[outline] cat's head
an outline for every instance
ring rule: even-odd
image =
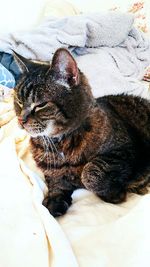
[[[63,48],[59,48],[54,55],[51,64],[37,63],[28,60],[16,54],[15,55],[16,61],[22,73],[22,75],[15,89],[14,104],[16,115],[17,115],[19,124],[33,137],[42,136],[48,136],[53,137],[60,136],[77,128],[88,115],[91,106],[93,102],[93,98],[90,87],[85,77],[78,68],[75,60],[72,56],[69,51]]]

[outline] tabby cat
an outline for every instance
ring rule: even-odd
[[[93,192],[103,200],[112,203],[120,203],[126,200],[127,192],[132,192],[143,194],[147,192],[147,188],[150,182],[150,105],[148,101],[139,97],[124,95],[119,95],[115,96],[111,95],[95,99],[92,94],[90,86],[85,76],[78,68],[75,60],[67,49],[59,48],[54,55],[51,64],[41,64],[30,61],[15,53],[15,57],[22,74],[22,75],[15,89],[14,103],[15,109],[19,124],[30,134],[31,151],[38,167],[43,171],[48,188],[48,193],[43,202],[53,216],[59,216],[65,213],[71,204],[72,200],[71,196],[74,190],[78,188],[85,188]]]

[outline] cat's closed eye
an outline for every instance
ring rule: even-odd
[[[34,111],[36,112],[43,109],[47,107],[48,103],[49,102],[45,102],[41,103],[37,105],[34,107]]]

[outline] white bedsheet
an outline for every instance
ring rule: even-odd
[[[46,208],[42,206],[43,195],[46,189],[41,172],[37,169],[30,153],[28,145],[29,137],[22,131],[18,128],[12,105],[12,97],[1,104],[0,115],[0,125],[3,125],[0,131],[0,203],[0,267],[7,267],[93,267],[149,267],[150,257],[150,248],[149,244],[150,236],[149,228],[150,222],[150,193],[144,196],[140,196],[130,193],[127,202],[118,205],[109,204],[104,202],[91,193],[85,190],[77,190],[73,196],[73,204],[69,209],[66,215],[56,220],[50,215]]]

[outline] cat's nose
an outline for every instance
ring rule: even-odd
[[[27,123],[29,116],[29,112],[27,111],[22,111],[19,117],[18,118],[18,122],[22,125],[26,123]]]
[[[19,119],[18,120],[21,125],[22,125],[26,123],[27,123],[28,119],[28,116],[21,116],[17,118]]]

